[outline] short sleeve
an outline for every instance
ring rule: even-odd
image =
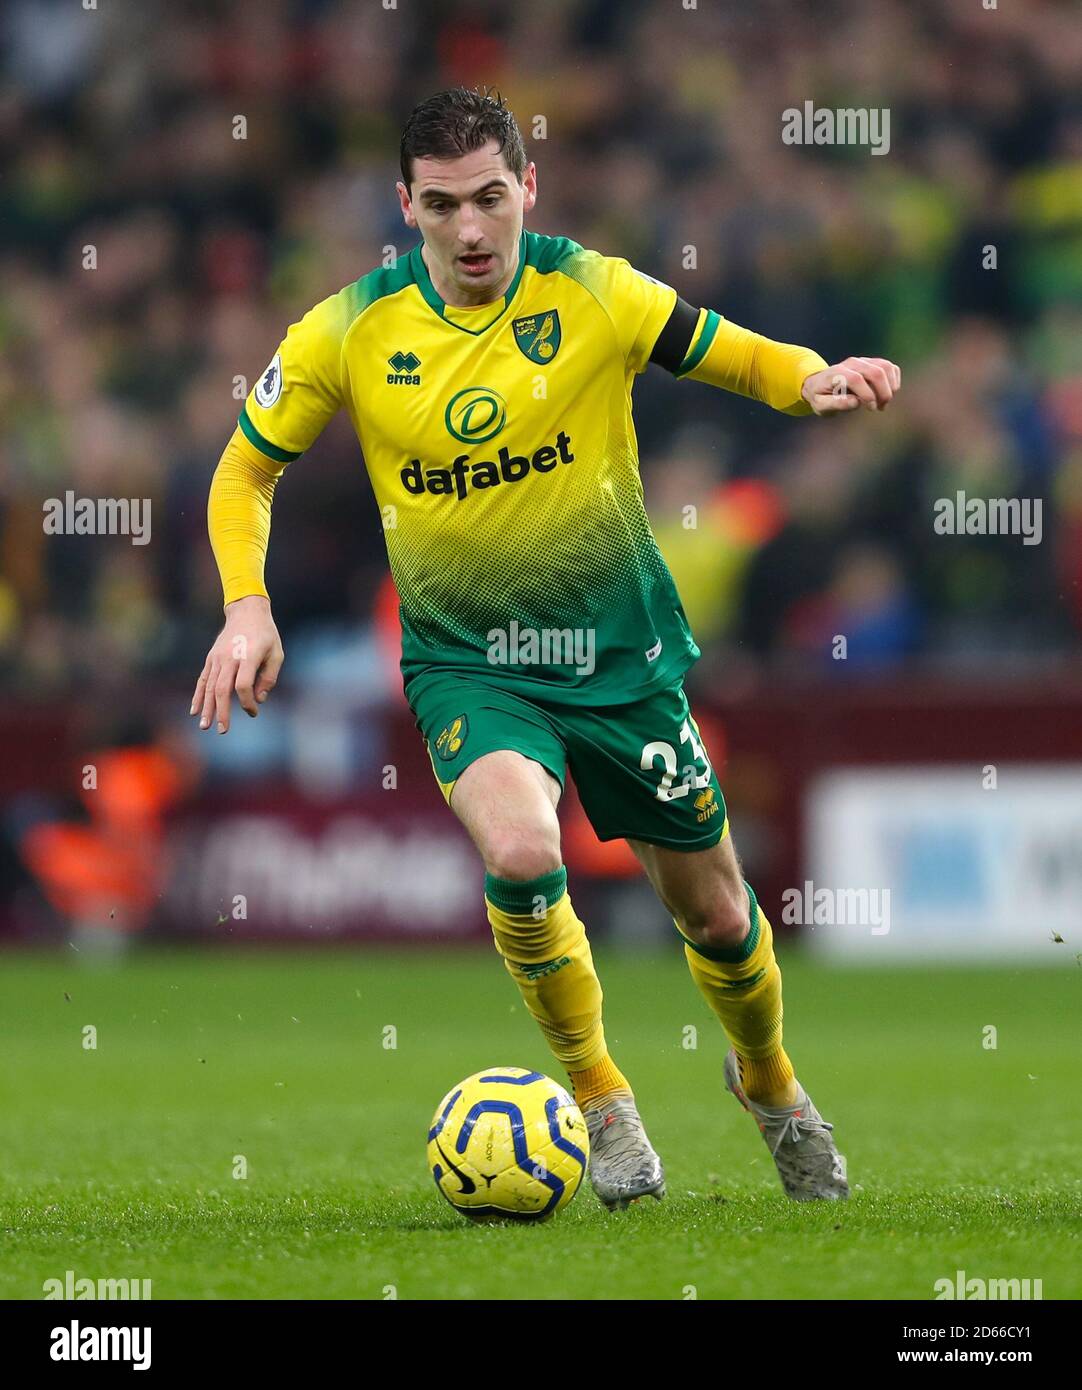
[[[676,303],[677,295],[675,289],[635,269],[625,259],[599,256],[600,272],[597,279],[598,289],[612,321],[627,364],[636,373],[642,372],[648,364],[652,350]]]
[[[297,458],[308,449],[343,403],[340,362],[344,327],[342,296],[337,294],[315,306],[301,320],[291,326],[270,363],[260,375],[247,398],[239,419],[240,428],[253,446],[272,459],[285,463]]]

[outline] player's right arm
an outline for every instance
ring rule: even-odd
[[[248,396],[235,431],[222,454],[212,480],[208,505],[208,531],[224,589],[225,623],[207,657],[194,691],[190,712],[205,730],[213,723],[221,734],[229,729],[231,700],[235,690],[242,708],[254,718],[276,682],[285,654],[273,619],[264,574],[275,486],[286,466],[308,448],[342,404],[341,349],[347,307],[341,294],[317,304],[299,323],[292,325],[274,358]]]
[[[225,604],[225,623],[208,654],[193,695],[190,714],[200,716],[200,727],[207,730],[214,722],[220,734],[228,731],[232,693],[236,692],[242,708],[253,718],[275,684],[285,655],[273,617],[263,574],[269,539],[273,494],[284,463],[277,463],[256,449],[238,426],[222,454],[212,480],[208,504],[208,530],[222,582]]]

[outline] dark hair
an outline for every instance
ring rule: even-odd
[[[412,179],[412,159],[417,158],[453,159],[481,148],[491,140],[497,141],[506,163],[519,181],[523,179],[527,161],[522,136],[514,117],[499,92],[490,88],[474,90],[458,87],[437,93],[416,106],[408,118],[401,137],[400,162],[403,182],[409,189]]]

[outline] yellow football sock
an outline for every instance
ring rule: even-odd
[[[781,973],[774,955],[770,924],[758,905],[751,887],[746,885],[750,903],[750,929],[742,944],[733,948],[714,948],[698,945],[685,938],[685,953],[691,974],[723,1028],[736,1053],[740,1067],[742,1085],[749,1099],[765,1105],[778,1106],[793,1103],[799,1093],[791,1063],[782,1046],[782,996]]]
[[[580,1109],[585,1110],[598,1101],[615,1093],[633,1094],[626,1078],[606,1052],[605,1057],[593,1067],[570,1072],[574,1097]]]
[[[575,913],[566,890],[566,868],[562,867],[531,881],[520,882],[485,875],[486,906],[496,945],[530,1013],[539,1025],[553,1054],[573,1078],[585,1075],[590,1092],[607,1077],[614,1082],[608,1089],[628,1085],[608,1057],[602,1022],[602,990],[595,971],[584,925]]]

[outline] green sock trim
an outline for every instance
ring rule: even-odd
[[[494,907],[511,915],[525,915],[534,913],[536,898],[542,898],[549,909],[565,894],[567,887],[567,874],[565,864],[557,869],[529,881],[508,880],[485,873],[485,896]]]
[[[692,941],[673,923],[681,938],[690,949],[707,959],[722,963],[738,964],[747,960],[757,948],[760,937],[760,917],[757,899],[751,887],[745,881],[744,885],[749,898],[750,924],[748,933],[739,946],[728,948],[709,947]]]

